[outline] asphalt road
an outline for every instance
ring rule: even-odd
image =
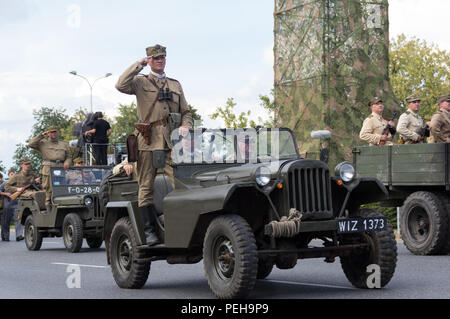
[[[28,251],[23,241],[0,242],[0,299],[20,299],[24,298],[39,299],[188,299],[207,299],[214,298],[205,279],[202,262],[192,265],[170,265],[163,261],[154,262],[151,266],[150,276],[145,286],[139,290],[127,290],[118,288],[113,279],[110,268],[106,263],[106,255],[104,247],[92,250],[84,243],[81,253],[73,254],[66,252],[61,238],[45,238],[41,250],[34,252]],[[295,268],[290,270],[279,270],[275,268],[267,279],[258,281],[250,298],[255,299],[308,299],[312,298],[343,299],[450,299],[450,255],[442,256],[415,256],[408,251],[402,243],[398,243],[398,261],[396,271],[390,283],[384,289],[364,290],[353,288],[344,276],[338,257],[335,263],[329,264],[320,259],[300,260]]]

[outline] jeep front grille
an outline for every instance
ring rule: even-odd
[[[294,208],[303,213],[319,213],[328,212],[332,211],[329,169],[322,167],[295,167],[290,169],[288,173],[289,185],[289,202],[290,208]]]

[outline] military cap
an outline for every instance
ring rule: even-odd
[[[449,102],[450,102],[450,94],[445,94],[440,96],[439,96],[437,100],[437,104],[439,104],[446,101]]]
[[[409,96],[405,99],[406,103],[409,103],[417,101],[421,101],[421,99],[418,95],[414,94],[413,94]]]
[[[19,163],[20,165],[25,164],[31,164],[31,160],[29,158],[25,157],[23,158],[19,161]]]
[[[166,47],[165,47],[158,44],[157,45],[146,48],[146,53],[148,57],[155,57],[162,56],[166,56]]]
[[[383,102],[381,98],[379,97],[376,97],[372,98],[369,102],[368,106],[371,106],[378,103],[379,102]]]
[[[59,127],[55,126],[49,126],[51,127],[47,127],[47,132],[59,131]]]
[[[73,161],[74,164],[84,163],[84,162],[83,158],[77,157],[79,158],[75,158]]]

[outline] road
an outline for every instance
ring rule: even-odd
[[[61,238],[45,238],[40,251],[32,252],[27,250],[23,241],[0,242],[0,299],[42,298],[47,299],[207,299],[214,298],[205,279],[202,262],[192,265],[170,265],[163,261],[153,262],[149,278],[142,290],[127,290],[118,288],[113,279],[110,268],[106,263],[106,255],[104,246],[96,250],[89,249],[85,243],[80,253],[74,254],[66,252]],[[364,290],[353,288],[344,276],[338,257],[334,264],[327,264],[321,259],[300,260],[295,268],[290,270],[279,270],[275,268],[267,279],[258,281],[250,297],[256,299],[324,299],[417,299],[450,299],[450,255],[442,256],[416,256],[411,254],[400,241],[398,247],[398,261],[396,271],[392,280],[384,289]]]

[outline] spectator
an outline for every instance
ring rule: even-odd
[[[111,134],[111,129],[110,125],[107,121],[103,119],[103,115],[102,112],[96,112],[94,115],[94,125],[93,129],[86,131],[84,135],[94,134],[93,141],[94,145],[93,146],[94,154],[96,165],[107,165],[107,149],[109,141],[108,138]]]

